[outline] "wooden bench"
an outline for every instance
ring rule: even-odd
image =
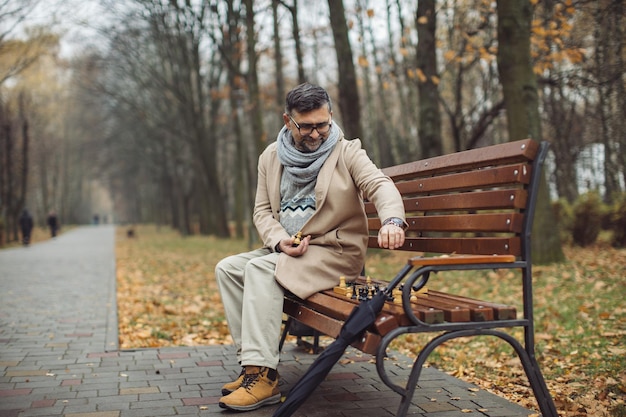
[[[402,397],[397,416],[406,416],[423,366],[434,349],[446,341],[465,336],[491,335],[502,339],[511,345],[519,357],[543,416],[557,417],[557,412],[535,357],[531,260],[531,230],[543,163],[549,144],[526,139],[422,160],[382,169],[394,181],[403,198],[409,226],[405,243],[401,250],[413,252],[407,255],[408,261],[397,274],[403,277],[402,292],[386,305],[375,321],[353,345],[364,352],[375,355],[377,371],[383,382]],[[521,271],[522,312],[512,306],[429,290],[426,283],[435,281],[435,273],[446,271],[475,270],[488,272],[496,269],[515,269]],[[331,289],[317,293],[305,300],[289,295],[285,296],[284,311],[289,318],[281,340],[281,349],[287,332],[295,320],[325,335],[337,337],[343,323],[359,300]],[[418,353],[405,386],[396,385],[387,374],[384,360],[389,344],[401,334],[436,332]],[[381,224],[373,204],[366,201],[365,206],[369,224],[369,248],[378,248],[376,237]],[[519,340],[503,329],[523,328],[523,340]],[[386,284],[380,277],[373,277],[372,286]],[[366,285],[366,277],[357,277],[356,285]],[[427,294],[418,294],[426,289]]]

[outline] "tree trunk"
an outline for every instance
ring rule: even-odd
[[[533,71],[530,53],[530,32],[532,12],[529,0],[518,1],[498,0],[497,4],[498,20],[498,51],[497,60],[507,116],[509,141],[530,137],[541,141],[541,134],[536,81]],[[533,231],[534,235],[532,253],[533,261],[540,264],[560,261],[564,259],[557,225],[551,208],[547,184],[544,171],[539,192]]]
[[[536,78],[533,72],[530,50],[530,27],[532,12],[529,0],[511,1],[499,0],[497,4],[498,18],[498,40],[499,44],[497,59],[499,72],[507,114],[509,141],[530,137],[540,140],[541,135]]]
[[[611,203],[616,194],[621,189],[619,181],[620,163],[624,161],[624,156],[620,152],[620,147],[623,147],[623,130],[622,131],[624,117],[620,110],[624,108],[624,97],[618,93],[624,90],[623,63],[623,54],[615,52],[623,50],[623,38],[619,36],[622,29],[623,12],[622,1],[618,0],[610,0],[606,2],[599,1],[595,3],[594,16],[595,20],[594,31],[595,66],[594,71],[598,99],[597,110],[600,120],[599,140],[604,146],[604,182],[605,190],[603,198],[605,203]]]
[[[9,124],[11,122],[7,120],[4,127],[5,139],[6,171],[6,186],[4,199],[6,222],[6,231],[7,242],[18,240],[17,233],[17,219],[14,215],[14,190],[13,154],[13,140],[11,128]]]
[[[20,114],[22,121],[22,160],[21,187],[19,199],[19,203],[17,209],[24,208],[26,203],[27,190],[28,186],[29,156],[29,125],[25,113],[23,100],[23,96],[20,94]]]
[[[301,84],[306,82],[306,75],[304,70],[303,55],[300,36],[300,32],[298,16],[298,0],[293,0],[293,5],[291,6],[288,5],[283,1],[280,2],[290,11],[292,18],[292,34],[294,41],[296,58],[298,77],[298,83]]]
[[[361,72],[361,77],[363,85],[363,94],[365,101],[363,110],[366,115],[366,120],[364,120],[364,136],[362,137],[363,145],[368,151],[372,160],[379,165],[382,163],[382,153],[390,148],[385,145],[387,141],[376,134],[376,127],[378,123],[377,108],[373,93],[371,71],[371,66],[367,59],[367,50],[364,18],[363,17],[363,10],[367,10],[367,5],[362,4],[363,0],[357,0],[357,9],[361,12],[357,14],[357,25],[361,41],[358,62],[358,67]]]
[[[280,25],[278,19],[278,6],[281,0],[272,0],[272,15],[274,38],[274,60],[275,82],[276,93],[275,98],[276,100],[277,114],[281,114],[284,110],[284,103],[286,92],[283,70],[283,60],[282,49],[280,39]]]
[[[330,16],[330,20],[338,65],[338,92],[339,106],[341,113],[344,132],[348,138],[362,137],[362,130],[360,120],[360,104],[356,72],[353,60],[353,55],[349,40],[348,29],[343,2],[343,0],[328,0]]]
[[[399,147],[398,152],[404,157],[400,162],[407,162],[415,159],[419,156],[413,151],[417,148],[417,143],[411,131],[414,124],[411,122],[414,118],[414,111],[417,107],[416,101],[417,97],[416,88],[412,82],[407,82],[408,74],[410,67],[409,62],[404,55],[408,53],[408,44],[404,19],[405,14],[400,0],[396,0],[395,5],[397,12],[397,23],[400,29],[399,34],[400,53],[393,58],[393,69],[395,84],[399,102],[398,107],[399,117],[400,123],[396,123],[396,127],[399,137]],[[392,41],[391,28],[396,25],[391,20],[391,0],[387,0],[387,26],[390,33],[388,47],[389,51],[394,51],[395,47]]]
[[[248,114],[251,121],[252,133],[254,137],[254,142],[257,156],[261,154],[267,142],[267,133],[264,128],[263,121],[263,108],[260,96],[260,91],[257,67],[258,57],[256,50],[256,43],[255,22],[253,6],[253,0],[245,0],[246,14],[246,35],[247,57],[248,64],[247,79],[249,98],[250,104],[248,110]]]
[[[437,66],[436,43],[436,21],[435,0],[419,0],[416,16],[416,24],[418,36],[417,54],[419,109],[419,127],[418,132],[422,158],[426,158],[441,155],[443,151],[441,136],[441,119],[439,106]]]

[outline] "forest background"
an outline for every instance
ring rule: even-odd
[[[2,129],[0,152],[0,212],[6,241],[17,240],[17,217],[26,206],[43,225],[47,211],[56,210],[63,224],[88,223],[94,214],[118,223],[155,223],[169,225],[183,234],[231,235],[227,225],[232,221],[236,237],[255,235],[249,221],[255,186],[257,156],[281,128],[285,92],[302,81],[311,81],[328,89],[334,102],[334,118],[349,137],[360,137],[371,158],[382,167],[444,153],[529,137],[552,142],[546,177],[551,198],[574,204],[581,194],[593,191],[607,204],[618,199],[626,184],[624,41],[624,2],[615,0],[510,1],[360,0],[305,2],[297,0],[264,0],[176,1],[146,0],[67,2],[32,0],[0,1],[0,122]],[[562,258],[554,238],[556,221],[545,197],[539,207],[538,232],[549,249],[538,252],[550,260]]]

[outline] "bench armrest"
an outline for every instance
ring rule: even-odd
[[[515,262],[516,258],[512,255],[441,255],[443,256],[431,257],[415,257],[408,260],[409,264],[413,266],[449,265],[472,264],[508,263]]]

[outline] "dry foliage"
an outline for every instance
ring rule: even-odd
[[[626,309],[623,302],[626,271],[626,250],[617,250],[601,243],[584,249],[571,247],[564,248],[569,261],[564,264],[534,267],[535,315],[538,359],[561,416],[626,416],[626,348],[624,343],[626,332]],[[227,344],[231,342],[214,276],[214,266],[222,257],[246,250],[246,242],[235,240],[220,240],[209,237],[180,237],[170,230],[139,227],[136,238],[128,239],[124,230],[117,230],[117,272],[120,345],[121,349],[147,347]],[[519,361],[512,350],[497,338],[480,337],[452,341],[437,349],[430,358],[430,364],[530,409],[537,409]],[[501,302],[519,305],[518,277],[515,273],[494,271],[482,279],[460,275],[430,278],[429,287],[476,297],[488,296]],[[369,255],[367,273],[375,278],[392,276],[404,261],[407,254],[382,252]],[[425,335],[409,335],[396,342],[393,348],[411,357],[423,343]]]

